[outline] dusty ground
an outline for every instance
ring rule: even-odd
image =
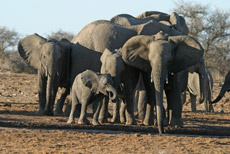
[[[230,93],[226,93],[224,98],[220,102],[214,106],[215,113],[207,113],[202,111],[203,109],[201,105],[198,105],[198,112],[194,113],[190,112],[190,104],[186,103],[183,114],[184,128],[175,128],[165,127],[166,135],[157,135],[157,128],[154,126],[149,127],[140,125],[132,126],[125,126],[121,124],[115,124],[107,123],[97,127],[90,125],[81,126],[77,124],[70,125],[66,124],[67,117],[57,116],[50,117],[46,116],[39,116],[35,113],[38,109],[38,101],[36,83],[36,75],[32,74],[17,74],[9,72],[0,72],[0,153],[157,153],[161,154],[180,153],[230,153]],[[216,97],[221,87],[215,84],[213,97]]]

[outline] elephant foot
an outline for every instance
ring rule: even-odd
[[[125,123],[125,121],[126,121],[124,117],[120,117],[120,123]]]
[[[108,121],[108,119],[106,118],[100,118],[97,120],[101,123],[107,123]]]
[[[144,114],[138,114],[137,117],[139,120],[144,120],[144,116],[145,118]]]
[[[82,125],[86,125],[90,124],[90,121],[88,119],[82,120],[79,119],[78,124]]]
[[[74,120],[68,120],[67,123],[70,124],[74,124],[75,123]]]
[[[64,112],[60,110],[56,110],[54,113],[55,116],[63,116],[64,114]]]
[[[36,113],[39,115],[44,115],[44,109],[40,109],[39,107],[39,111]]]
[[[98,121],[94,120],[93,119],[92,124],[95,126],[101,125],[100,124]]]
[[[136,125],[137,124],[135,120],[131,119],[129,119],[126,121],[126,125]]]
[[[44,113],[44,115],[51,116],[53,116],[53,112],[50,110],[45,110]]]
[[[120,123],[119,116],[117,115],[113,115],[112,119],[111,120],[112,123]]]
[[[183,122],[182,118],[173,118],[169,124],[173,127],[179,128],[177,127],[183,127]]]
[[[164,119],[163,122],[163,126],[168,126],[169,124],[167,119]],[[154,126],[158,126],[157,121],[154,123]]]
[[[150,121],[148,120],[144,120],[142,124],[146,126],[149,126],[154,124],[154,120]]]

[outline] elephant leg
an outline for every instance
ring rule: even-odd
[[[63,111],[62,111],[64,104],[66,98],[69,93],[69,89],[65,88],[62,88],[61,91],[61,96],[59,100],[57,102],[56,110],[55,111],[55,115],[63,115]]]
[[[143,120],[144,120],[146,111],[147,98],[147,94],[146,90],[141,90],[139,91],[138,104],[137,110],[138,114],[137,112],[138,118],[138,119]]]
[[[140,73],[138,82],[136,86],[135,99],[135,107],[138,108],[134,111],[137,111],[137,115],[138,119],[143,120],[144,120],[145,116],[146,107],[147,101],[147,95],[146,90],[145,88],[143,79],[141,74]]]
[[[196,96],[190,93],[191,106],[192,112],[196,112]]]
[[[109,102],[108,97],[104,97],[103,100],[102,106],[99,114],[99,118],[98,119],[100,123],[104,123],[109,121],[107,119],[108,117],[108,100]]]
[[[120,121],[121,123],[125,123],[126,119],[125,118],[125,109],[126,111],[127,104],[124,103],[124,101],[123,99],[120,103],[120,108],[119,112],[120,116]]]
[[[124,90],[124,96],[125,102],[127,105],[125,112],[126,118],[126,125],[131,125],[136,124],[134,115],[133,106],[133,91],[132,84],[130,80],[127,80],[124,84],[125,89]]]
[[[39,70],[38,73],[38,88],[39,104],[39,109],[38,113],[39,115],[43,115],[44,113],[46,102],[46,89],[47,81],[46,77],[42,76]]]
[[[79,103],[76,96],[77,95],[74,95],[72,99],[72,105],[71,110],[68,121],[66,122],[69,123],[74,123],[75,115],[76,112],[75,111],[78,103],[79,105]]]
[[[100,125],[100,123],[98,121],[99,113],[101,109],[103,98],[104,97],[99,96],[99,98],[97,98],[93,105],[95,107],[92,107],[96,109],[93,115],[92,125],[93,124],[94,125]]]
[[[150,125],[154,124],[154,112],[155,96],[155,92],[149,83],[151,82],[147,80],[143,80],[145,88],[146,88],[146,93],[147,99],[146,108],[145,117],[143,123],[145,125]],[[147,74],[146,73],[142,73],[142,75],[144,79],[148,79],[149,78]]]
[[[82,100],[81,107],[81,111],[79,119],[78,124],[89,124],[90,123],[86,116],[87,112],[87,102],[85,99],[83,102]]]
[[[113,104],[113,116],[111,120],[111,122],[116,123],[120,122],[119,121],[119,112],[120,104],[118,99],[118,102],[114,103]]]
[[[182,115],[182,111],[181,94],[180,85],[178,80],[176,80],[177,76],[176,73],[170,80],[171,84],[173,84],[169,90],[165,90],[168,104],[168,120],[170,125],[172,126],[179,127],[183,126]]]

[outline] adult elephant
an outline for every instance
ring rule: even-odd
[[[172,12],[170,15],[162,12],[156,11],[147,11],[137,16],[137,18],[142,19],[154,19],[159,22],[163,24],[168,25],[184,34],[184,35],[188,34],[189,30],[186,24],[184,17],[180,16],[175,12]]]
[[[225,79],[224,83],[221,89],[219,94],[215,100],[211,102],[212,104],[216,103],[221,100],[227,90],[228,93],[230,90],[230,71],[229,71],[226,76]]]
[[[109,20],[113,23],[114,23],[127,27],[138,25],[146,23],[151,23],[151,22],[156,26],[151,27],[152,29],[155,28],[151,31],[155,31],[157,32],[162,31],[166,32],[171,35],[178,35],[178,31],[181,33],[179,34],[187,35],[189,31],[184,18],[183,17],[178,15],[176,12],[172,12],[170,15],[168,14],[156,11],[148,11],[150,12],[145,12],[140,15],[136,17],[126,14],[122,14],[115,16]],[[178,30],[174,32],[168,32],[172,29]],[[142,34],[145,35],[145,33],[143,30]]]
[[[35,33],[24,38],[19,41],[18,46],[18,51],[21,57],[25,59],[28,64],[37,69],[38,73],[38,87],[39,105],[39,109],[38,113],[40,114],[53,115],[53,107],[58,87],[66,86],[63,81],[67,81],[67,73],[66,71],[68,67],[66,61],[70,48],[65,45],[66,41],[65,39],[60,41],[52,40],[48,40]]]
[[[189,73],[188,77],[188,81],[187,90],[189,92],[191,103],[191,108],[194,113],[196,110],[196,99],[198,96],[199,103],[203,103],[205,110],[209,112],[215,112],[211,103],[213,84],[213,79],[211,73],[208,69],[205,69],[205,74],[201,79],[199,73],[193,72],[194,73]],[[182,94],[184,95],[184,99],[182,101],[184,105],[184,103],[186,99],[186,91]],[[203,86],[200,84],[204,84],[204,88],[202,89],[201,87]],[[201,98],[201,93],[203,94],[202,99]],[[200,81],[203,80],[203,82]]]
[[[135,18],[137,24],[128,27],[116,24],[111,21],[101,20],[95,21],[85,26],[77,35],[72,41],[72,43],[79,43],[81,46],[97,52],[102,53],[106,48],[110,50],[121,48],[126,41],[130,38],[139,34],[141,34],[150,35],[155,34],[161,30],[163,30],[171,35],[179,35],[182,33],[177,30],[173,29],[169,26],[161,24],[160,24],[155,20],[150,20],[143,22],[142,21],[139,25],[138,23],[144,19],[139,19]],[[60,100],[60,105],[58,105],[57,112],[61,112],[64,101],[63,99],[61,102]],[[134,119],[130,117],[134,117],[131,112],[128,116],[129,118],[125,120],[131,121],[128,123],[133,123]],[[100,60],[98,59],[97,58],[99,65],[97,66],[101,66]],[[76,76],[75,72],[70,75]],[[78,66],[74,64],[73,66],[78,68]],[[100,71],[100,69],[98,70],[93,70],[96,71]],[[129,16],[130,18],[130,15],[126,15]],[[71,58],[74,59],[74,57]],[[91,68],[86,68],[89,69]]]
[[[129,112],[133,112],[133,98],[135,87],[137,83],[139,76],[139,72],[135,69],[125,64],[122,58],[122,56],[120,52],[116,50],[112,52],[111,50],[105,49],[100,59],[102,63],[101,69],[101,73],[104,74],[110,74],[114,82],[117,87],[116,88],[118,93],[118,97],[122,100],[120,104],[116,103],[113,107],[113,116],[111,121],[114,122],[119,122],[124,123],[126,119],[126,124],[130,124],[132,122],[127,116]],[[124,99],[129,97],[130,102],[126,102],[128,101]],[[127,106],[127,110],[125,115],[125,110]],[[119,116],[120,114],[120,120],[119,118],[118,114]],[[128,87],[130,88],[125,88]],[[120,106],[120,110],[119,109]],[[126,118],[125,117],[126,114]]]
[[[193,38],[185,35],[177,36],[168,36],[164,32],[160,32],[154,36],[144,36],[142,35],[133,37],[126,42],[122,48],[122,57],[126,64],[135,68],[141,70],[143,77],[145,86],[147,91],[147,95],[148,99],[156,100],[157,121],[159,133],[163,133],[163,89],[165,88],[167,99],[169,114],[169,124],[174,125],[182,125],[182,120],[181,116],[182,110],[181,99],[180,82],[178,79],[178,72],[198,63],[203,55],[203,49],[199,43]],[[146,112],[145,120],[149,120],[150,115],[153,109],[153,101],[148,101]],[[154,98],[152,97],[154,94]]]
[[[183,17],[178,15],[176,12],[171,13],[171,15],[166,14],[161,12],[154,11],[150,11],[150,12],[141,13],[146,15],[142,16],[134,17],[130,15],[126,14],[121,14],[114,17],[110,20],[113,23],[115,23],[128,28],[136,29],[140,29],[138,26],[145,23],[148,23],[146,27],[141,29],[141,33],[138,33],[144,35],[149,35],[152,33],[153,35],[161,31],[165,32],[172,36],[181,35],[187,35],[188,33],[188,28]],[[138,110],[137,114],[139,119],[142,120],[144,119],[146,103],[146,93],[144,85],[143,87],[143,82],[141,77],[140,75],[140,79],[137,85],[138,88],[137,91],[135,98],[138,102],[134,105],[138,105]],[[145,125],[149,125],[150,124],[143,121],[144,126]],[[118,110],[118,107],[114,107],[117,108]]]

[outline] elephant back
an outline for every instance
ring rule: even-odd
[[[110,23],[109,21],[103,20],[99,20],[91,23],[84,27],[77,35],[72,41],[72,43],[78,43],[85,47],[102,53],[106,48],[110,50],[113,50],[121,48],[126,41],[133,36],[137,35],[137,32],[133,30],[126,28],[116,24]]]

